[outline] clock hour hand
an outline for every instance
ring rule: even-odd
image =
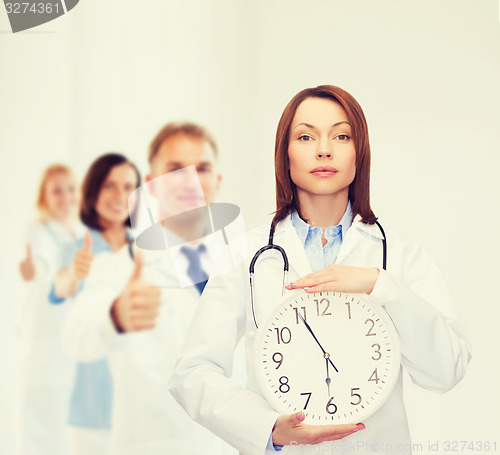
[[[332,366],[335,370],[337,372],[339,371],[338,370],[335,366],[330,358],[330,354],[326,352],[320,343],[309,325],[304,318],[299,312],[298,314],[299,316],[302,321],[317,343],[321,349],[324,355],[324,357]],[[325,356],[328,355],[328,358]]]
[[[330,386],[331,380],[329,374],[329,364],[328,359],[329,361],[329,355],[330,354],[326,353],[324,355],[326,363],[327,377],[325,381],[327,385],[328,391],[328,395],[331,396],[330,391]],[[328,358],[327,356],[328,354]]]

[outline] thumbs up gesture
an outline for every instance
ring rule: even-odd
[[[30,244],[26,244],[26,257],[19,265],[22,278],[26,281],[32,281],[35,277],[35,266],[32,257],[31,248]]]
[[[161,302],[161,293],[158,287],[145,283],[142,278],[143,258],[140,250],[136,250],[134,261],[134,269],[129,281],[121,295],[115,301],[111,309],[111,317],[116,327],[119,332],[131,332],[151,329],[155,327],[155,323]]]
[[[91,251],[91,235],[87,232],[84,238],[84,245],[82,249],[77,251],[74,256],[73,263],[73,274],[76,279],[81,280],[87,278],[90,271],[90,269],[94,256]]]

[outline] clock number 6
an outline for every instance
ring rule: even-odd
[[[333,415],[334,414],[337,412],[337,406],[331,401],[335,398],[333,397],[331,397],[326,406],[326,412]],[[333,406],[333,411],[332,409]]]

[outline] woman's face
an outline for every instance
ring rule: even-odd
[[[49,216],[63,222],[69,221],[75,217],[79,199],[76,183],[73,176],[65,172],[58,172],[50,177],[47,181],[44,192],[44,204]]]
[[[299,199],[305,195],[343,195],[348,197],[348,189],[355,176],[356,152],[351,127],[344,109],[336,102],[329,99],[319,98],[307,98],[298,107],[290,127],[288,152],[290,177],[296,186]]]
[[[138,183],[136,173],[132,166],[128,163],[123,163],[112,168],[102,185],[97,199],[95,209],[98,215],[100,225],[104,228],[108,228],[119,225],[123,225],[126,220],[129,216],[128,201],[129,196],[136,188]]]

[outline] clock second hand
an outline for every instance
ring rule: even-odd
[[[330,363],[335,370],[337,372],[339,371],[338,370],[333,363],[330,357],[330,354],[325,351],[313,332],[311,328],[304,318],[299,312],[298,314],[300,318],[315,340],[321,349],[328,364],[329,361]],[[325,355],[329,354],[328,355],[328,356]]]

